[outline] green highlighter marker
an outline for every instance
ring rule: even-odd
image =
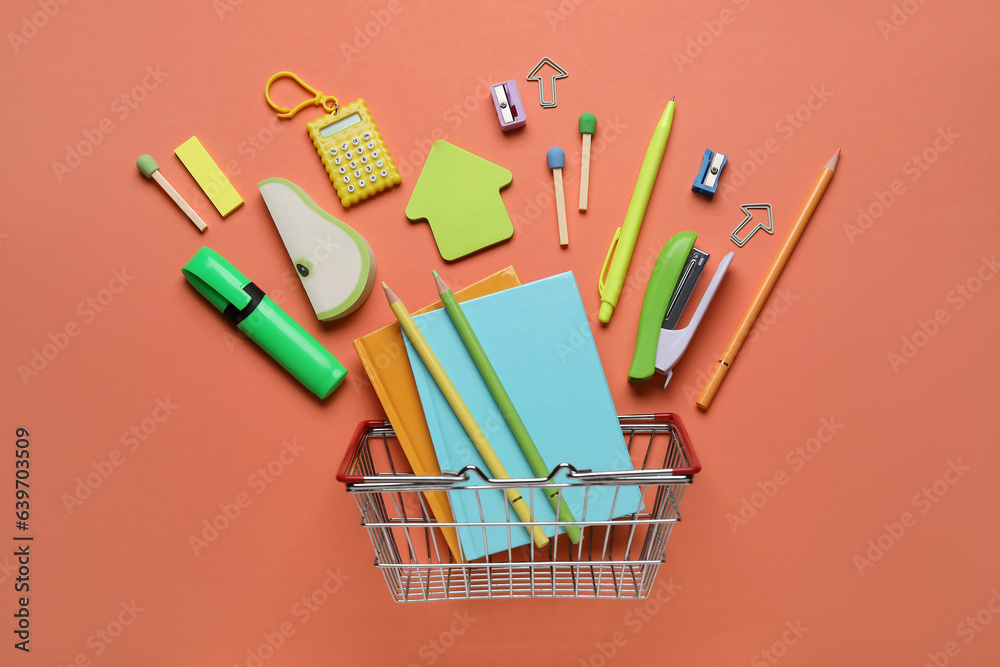
[[[461,337],[530,465],[535,475],[544,479],[550,472],[500,380],[452,291],[436,271],[432,271],[440,296],[448,314]],[[557,510],[560,521],[568,523],[576,521],[557,488],[545,491],[553,507]],[[582,537],[580,527],[575,525],[563,525],[572,544],[578,543]]]
[[[223,257],[207,246],[202,246],[182,269],[185,278],[220,311],[224,313],[242,331],[319,398],[325,398],[342,383],[347,373],[346,368],[310,334],[288,315],[269,297]]]

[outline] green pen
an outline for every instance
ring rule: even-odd
[[[461,337],[530,465],[535,475],[542,478],[547,477],[550,472],[507,393],[452,291],[436,271],[432,271],[442,301],[448,314]],[[557,510],[560,521],[570,524],[576,520],[558,490],[554,488],[545,492],[553,507]],[[582,537],[580,527],[575,525],[563,525],[572,544],[578,543]]]
[[[672,97],[665,109],[649,143],[624,220],[614,237],[599,278],[599,288],[601,299],[599,322],[608,323],[617,305],[653,186],[662,160],[671,129],[675,105]]]
[[[325,398],[341,384],[347,373],[346,368],[312,336],[276,304],[260,289],[223,257],[207,246],[202,246],[181,270],[185,278],[220,311],[224,313],[243,332],[297,379],[321,399]]]

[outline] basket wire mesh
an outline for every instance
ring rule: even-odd
[[[621,415],[620,420],[632,470],[601,471],[579,470],[563,462],[546,478],[494,480],[474,466],[438,476],[414,476],[389,422],[362,422],[338,476],[355,499],[375,553],[375,564],[382,572],[392,597],[399,602],[466,599],[555,597],[640,599],[649,596],[674,524],[680,520],[679,508],[683,493],[700,466],[681,423],[675,415]],[[583,488],[583,505],[577,522],[550,521],[520,522],[502,496],[511,486],[525,491],[534,517],[534,488]],[[447,527],[481,530],[486,542],[486,527],[506,527],[507,548],[470,562],[454,557],[440,529]],[[437,522],[423,494],[429,490],[474,496],[480,514],[477,521]],[[596,520],[587,514],[591,488],[613,487],[612,516],[622,488],[636,487],[642,500],[637,510],[613,519]],[[535,525],[557,529],[545,549],[531,543],[512,547],[511,532]],[[505,522],[486,521],[482,510],[485,499],[503,504],[507,511]],[[572,523],[580,527],[584,537],[575,545],[558,528]]]

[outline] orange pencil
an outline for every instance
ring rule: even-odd
[[[762,308],[804,229],[833,177],[840,153],[840,150],[826,163],[809,196],[751,302],[719,363],[696,402],[699,408],[707,409],[735,358],[743,342]]]

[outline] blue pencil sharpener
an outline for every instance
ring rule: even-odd
[[[714,197],[717,190],[721,172],[727,160],[727,155],[715,152],[710,149],[706,149],[704,153],[700,169],[692,187],[693,191],[706,195],[710,198]]]

